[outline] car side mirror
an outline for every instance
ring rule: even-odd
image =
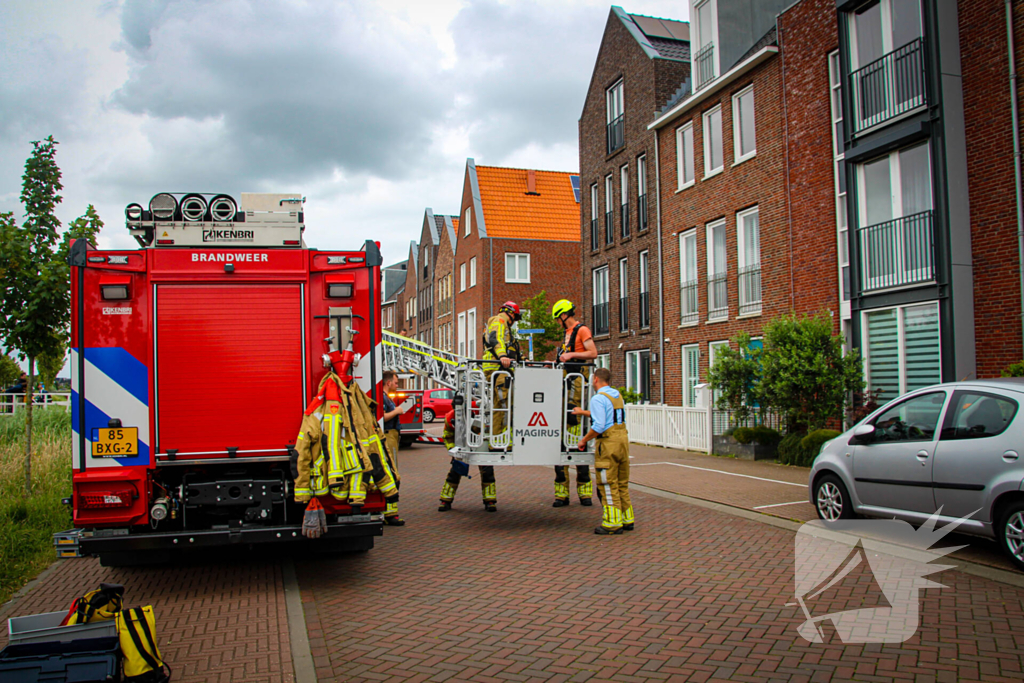
[[[875,435],[875,426],[870,424],[862,424],[854,429],[853,436],[857,441],[866,443],[872,441]]]

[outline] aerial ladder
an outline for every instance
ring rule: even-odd
[[[383,331],[383,367],[401,373],[410,373],[424,377],[456,392],[453,402],[455,413],[455,447],[450,451],[453,457],[469,465],[594,465],[593,442],[586,451],[578,451],[579,441],[589,428],[589,417],[572,415],[573,385],[580,388],[581,404],[588,405],[590,386],[582,372],[564,372],[562,366],[549,362],[517,362],[509,370],[498,368],[488,375],[483,364],[496,362],[467,358],[394,333]],[[494,399],[503,383],[509,399],[500,403]],[[492,434],[496,416],[502,428]]]

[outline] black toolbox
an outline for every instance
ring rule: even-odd
[[[27,643],[10,645],[0,652],[0,680],[4,683],[35,683],[39,682],[84,683],[99,683],[119,680],[119,642],[117,636],[91,639],[83,639],[66,642]]]

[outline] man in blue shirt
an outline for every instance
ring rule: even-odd
[[[634,515],[628,491],[629,473],[629,444],[625,421],[625,410],[624,403],[618,391],[610,386],[611,372],[606,368],[597,368],[592,377],[593,393],[589,403],[589,410],[574,408],[573,413],[577,415],[590,415],[592,428],[579,441],[579,449],[584,451],[589,440],[596,439],[595,467],[597,476],[597,489],[603,508],[602,524],[594,530],[597,535],[615,535],[634,529]]]

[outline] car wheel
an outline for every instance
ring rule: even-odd
[[[850,519],[854,517],[851,501],[846,488],[842,481],[836,475],[827,474],[816,480],[814,492],[815,508],[819,518],[828,521],[835,521],[841,519]]]
[[[429,408],[423,409],[423,421],[426,423],[432,423],[435,418],[435,414],[433,410]]]
[[[1024,570],[1024,501],[1011,504],[1001,517],[998,529],[998,536],[1000,544],[1009,558],[1019,570]]]

